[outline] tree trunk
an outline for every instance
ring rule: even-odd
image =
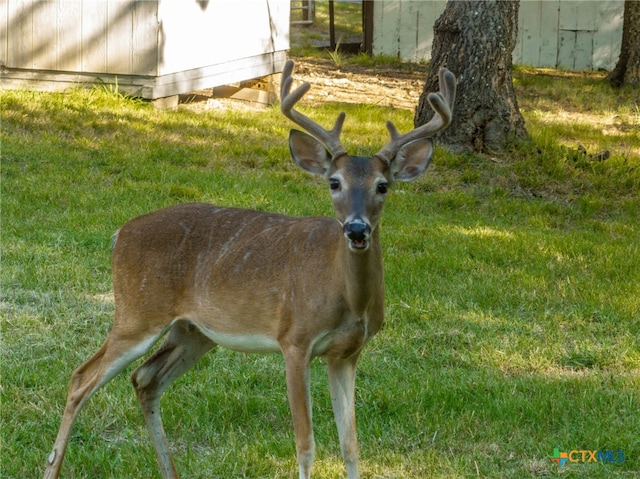
[[[624,7],[623,30],[621,50],[619,58],[615,68],[607,78],[613,86],[618,87],[625,85],[640,86],[640,1],[636,0],[625,0]]]
[[[435,23],[431,62],[424,89],[417,108],[414,121],[416,127],[425,123],[434,115],[426,100],[429,91],[438,91],[437,74],[440,67],[446,67],[454,73],[458,79],[457,94],[451,125],[439,135],[438,140],[450,151],[457,153],[475,151],[489,153],[500,152],[514,142],[528,138],[523,118],[520,113],[512,82],[512,52],[516,44],[519,1],[473,0],[449,0],[442,15]]]

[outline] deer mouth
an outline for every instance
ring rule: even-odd
[[[369,245],[369,239],[371,232],[371,227],[364,221],[357,219],[344,224],[343,228],[344,234],[348,241],[350,250],[355,251],[362,251],[367,249]]]
[[[351,250],[356,250],[360,251],[365,250],[368,248],[369,244],[367,240],[365,239],[350,239],[349,242],[349,246]]]

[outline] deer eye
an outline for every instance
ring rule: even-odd
[[[329,181],[330,187],[330,189],[335,191],[340,189],[340,182],[339,180],[335,178],[331,178]]]
[[[388,183],[386,182],[382,182],[378,184],[377,188],[377,192],[380,194],[386,194],[388,190]]]

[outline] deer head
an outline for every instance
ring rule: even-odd
[[[423,173],[429,165],[433,152],[432,136],[448,126],[452,118],[451,110],[455,97],[455,76],[445,68],[439,72],[441,91],[428,95],[428,100],[436,113],[430,122],[405,134],[400,134],[392,121],[387,121],[386,126],[391,137],[389,142],[373,157],[350,156],[342,145],[340,136],[346,115],[341,113],[330,130],[325,129],[293,108],[310,88],[309,83],[304,83],[291,92],[293,81],[292,75],[294,62],[289,60],[284,67],[281,85],[281,110],[283,114],[310,134],[291,129],[289,140],[290,150],[295,163],[309,173],[325,176],[329,184],[332,202],[338,219],[343,226],[344,234],[352,251],[365,251],[369,246],[369,239],[378,223],[384,200],[391,185],[396,181],[412,181]]]

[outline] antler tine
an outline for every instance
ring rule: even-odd
[[[447,69],[441,68],[439,72],[439,79],[440,91],[430,93],[427,98],[429,103],[436,114],[429,122],[407,133],[402,135],[391,121],[386,121],[386,126],[390,134],[391,139],[389,143],[383,147],[376,156],[388,162],[392,160],[402,146],[417,139],[431,137],[448,126],[452,119],[452,110],[455,99],[456,83],[455,76]]]
[[[312,135],[322,142],[334,158],[347,153],[340,141],[340,136],[342,128],[346,115],[344,112],[340,113],[331,130],[327,130],[322,127],[306,116],[292,108],[310,89],[310,84],[307,82],[302,83],[299,87],[292,91],[291,90],[293,83],[292,73],[294,66],[294,62],[290,59],[285,65],[282,73],[281,88],[281,110],[284,115]]]

